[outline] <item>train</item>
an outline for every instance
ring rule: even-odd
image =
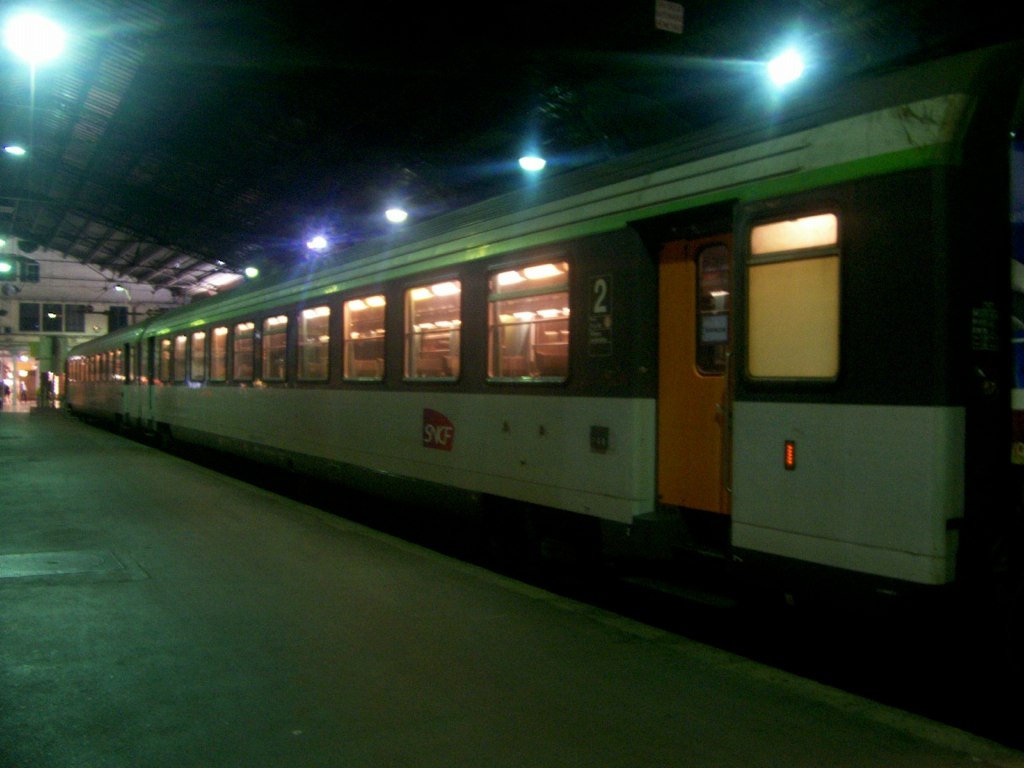
[[[880,595],[959,592],[976,587],[1020,612],[1024,421],[1024,45],[1008,43],[863,76],[761,111],[745,112],[707,129],[405,227],[400,233],[353,245],[334,257],[194,302],[73,348],[66,360],[66,407],[83,417],[323,478],[386,497],[418,498],[467,510],[510,536],[567,531],[611,558],[665,565],[704,559],[757,575],[791,596],[807,585],[849,587]]]

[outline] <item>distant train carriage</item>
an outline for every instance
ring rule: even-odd
[[[72,410],[388,492],[403,488],[463,495],[487,513],[489,502],[517,505],[537,516],[569,513],[599,530],[610,549],[669,560],[680,551],[706,551],[738,563],[852,576],[880,590],[947,585],[995,571],[992,552],[1019,551],[1020,439],[1012,434],[1014,397],[1013,290],[1011,207],[1021,216],[1020,148],[1022,48],[1007,46],[927,64],[845,87],[827,102],[804,104],[550,181],[545,189],[505,197],[410,228],[403,239],[359,244],[320,268],[201,301],[75,349],[67,367]]]

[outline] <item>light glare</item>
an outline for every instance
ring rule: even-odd
[[[63,51],[66,38],[64,30],[57,24],[51,20],[33,13],[25,13],[12,18],[8,23],[4,32],[4,45],[16,55],[34,65],[53,59]]]
[[[306,242],[306,246],[309,250],[318,251],[326,250],[328,246],[327,238],[321,235],[316,235]]]
[[[803,73],[805,66],[802,55],[796,50],[791,47],[768,62],[767,67],[768,73],[772,83],[778,87],[786,85],[798,79]]]
[[[529,172],[540,172],[546,165],[546,160],[542,157],[530,155],[519,158],[519,164],[522,169]]]
[[[408,212],[400,208],[394,207],[386,210],[385,215],[386,218],[389,222],[397,224],[402,223],[408,219]]]

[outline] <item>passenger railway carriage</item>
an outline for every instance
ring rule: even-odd
[[[1020,243],[1011,234],[1021,220],[1021,93],[1024,47],[1008,46],[937,61],[843,88],[820,100],[686,139],[409,228],[400,239],[359,244],[331,263],[270,284],[251,284],[82,345],[68,358],[68,402],[73,411],[387,492],[414,489],[473,502],[483,513],[520,508],[542,527],[547,516],[593,525],[609,549],[665,559],[686,550],[716,553],[731,561],[858,576],[878,589],[948,585],[1000,571],[1020,550],[1020,475],[1024,438],[1012,432],[1024,390],[1016,390],[1014,289],[1023,289]]]

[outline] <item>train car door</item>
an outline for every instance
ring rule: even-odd
[[[730,270],[732,250],[731,235],[665,243],[659,255],[659,384],[658,407],[658,495],[660,503],[717,513],[729,513],[729,499],[726,491],[728,458],[728,388],[732,281]]]

